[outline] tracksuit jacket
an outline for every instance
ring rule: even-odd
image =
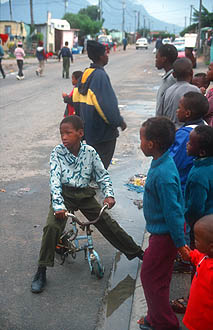
[[[121,126],[123,121],[119,111],[117,99],[110,82],[109,78],[104,69],[104,68],[95,64],[91,64],[91,66],[85,70],[74,91],[73,96],[73,104],[75,109],[75,113],[81,117],[84,122],[84,129],[86,142],[91,145],[112,140],[118,137],[119,133],[117,127]]]

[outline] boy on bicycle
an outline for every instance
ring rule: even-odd
[[[55,147],[52,152],[50,158],[50,173],[51,203],[46,225],[43,230],[43,234],[38,264],[38,269],[32,282],[31,289],[32,293],[38,293],[42,292],[46,283],[46,267],[54,267],[54,262],[55,248],[62,233],[66,225],[67,219],[66,214],[67,210],[75,210],[79,209],[89,221],[96,219],[99,214],[101,207],[94,197],[95,195],[95,190],[89,186],[91,179],[95,179],[105,197],[104,203],[109,205],[109,209],[113,207],[115,203],[111,180],[108,173],[94,148],[81,142],[83,135],[84,137],[83,123],[79,116],[74,115],[64,118],[60,124],[60,131],[62,143]],[[143,251],[123,229],[119,226],[117,222],[104,212],[99,222],[95,224],[96,227],[109,242],[116,248],[125,254],[129,260],[138,257],[142,259],[143,255]]]

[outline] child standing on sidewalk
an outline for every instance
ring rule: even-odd
[[[73,104],[72,97],[74,90],[74,89],[76,86],[79,78],[82,76],[83,72],[81,71],[74,71],[72,74],[72,82],[73,88],[70,94],[62,93],[62,96],[64,100],[64,104],[65,102],[67,105],[64,113],[64,117],[66,117],[75,114],[75,110]]]
[[[201,218],[199,221],[197,221],[194,227],[195,241],[195,245],[197,249],[193,250],[188,249],[189,256],[188,260],[190,260],[196,267],[196,272],[192,282],[189,299],[185,315],[183,319],[184,325],[190,330],[213,330],[213,319],[212,315],[213,305],[213,214]]]
[[[143,123],[140,131],[141,149],[147,157],[153,156],[153,159],[147,177],[145,188],[143,203],[143,207],[147,230],[151,235],[149,239],[149,245],[144,254],[143,262],[141,270],[141,280],[148,307],[147,316],[140,319],[139,323],[141,329],[169,330],[179,330],[179,322],[169,303],[169,290],[174,260],[178,251],[184,255],[185,250],[184,229],[184,220],[183,201],[179,176],[177,169],[173,160],[169,155],[169,147],[174,143],[175,135],[175,126],[169,119],[162,117],[149,118],[145,123]]]
[[[194,161],[194,165],[189,173],[188,178],[186,183],[185,196],[185,205],[186,209],[185,213],[185,217],[191,228],[191,243],[192,249],[194,246],[194,239],[193,228],[195,223],[202,217],[206,215],[213,214],[213,145],[213,128],[209,126],[205,125],[196,127],[190,134],[189,142],[187,144],[187,151],[188,155],[196,157]]]

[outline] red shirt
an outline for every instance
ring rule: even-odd
[[[190,291],[189,299],[185,315],[183,319],[184,325],[190,330],[213,330],[213,259],[201,253],[196,249],[190,252],[191,262],[196,265],[196,273],[193,279]]]

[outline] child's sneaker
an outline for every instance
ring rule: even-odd
[[[174,263],[173,270],[174,273],[181,273],[190,274],[191,272],[191,265],[192,264],[188,263],[178,260],[177,259]]]

